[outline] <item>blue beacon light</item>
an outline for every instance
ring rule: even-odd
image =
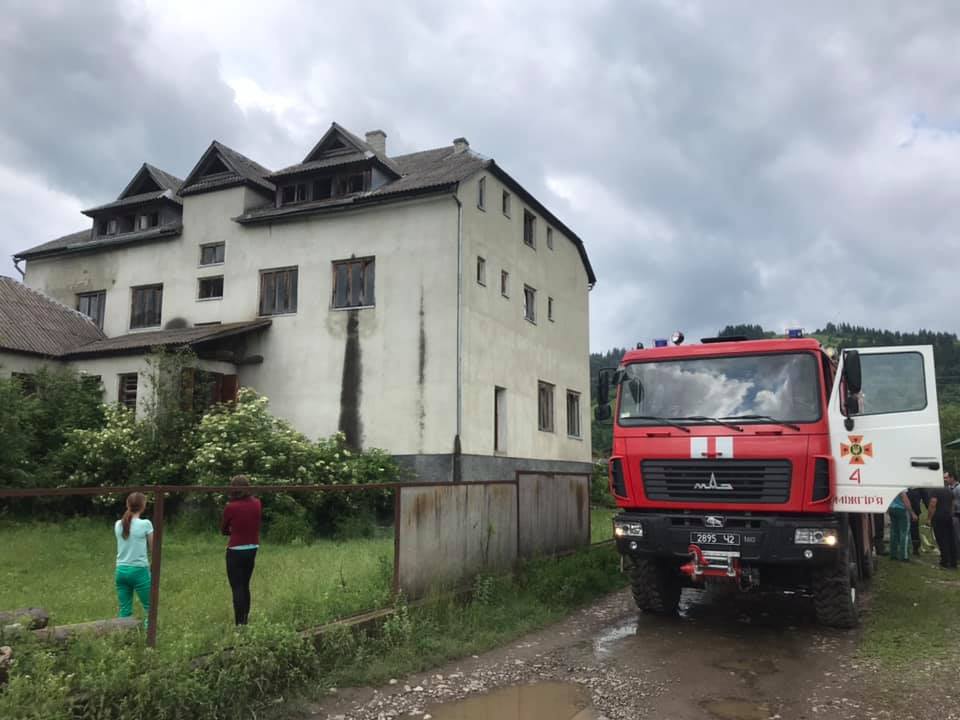
[[[803,337],[803,330],[799,328],[792,328],[787,331],[788,338],[794,339]]]
[[[654,346],[658,348],[661,347],[667,347],[668,343],[667,339],[655,339],[654,342]]]

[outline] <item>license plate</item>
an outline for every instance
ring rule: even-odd
[[[691,532],[690,537],[690,543],[698,545],[730,545],[739,546],[741,543],[741,537],[739,533],[713,533]]]

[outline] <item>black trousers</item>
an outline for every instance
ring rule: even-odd
[[[937,513],[932,523],[935,537],[940,551],[940,565],[944,567],[957,568],[957,543],[953,525],[953,521],[952,517],[943,517]]]
[[[254,569],[257,549],[253,549],[237,550],[227,549],[226,554],[226,567],[228,579],[231,587],[236,626],[247,624],[251,602],[251,598],[249,586]]]

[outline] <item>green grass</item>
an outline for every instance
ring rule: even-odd
[[[613,539],[612,526],[612,518],[620,511],[616,509],[599,507],[593,507],[591,510],[591,542],[596,543]]]
[[[115,617],[117,610],[113,581],[115,544],[110,521],[73,520],[56,524],[2,524],[0,528],[0,609],[41,606],[50,612],[52,623],[63,624]],[[319,625],[336,617],[385,605],[389,600],[393,561],[393,532],[389,536],[340,542],[323,540],[310,544],[273,545],[267,542],[260,549],[251,586],[253,601],[252,620],[262,619],[296,628]],[[232,626],[232,604],[224,564],[225,539],[217,535],[178,530],[175,525],[164,533],[158,627],[160,645],[173,634],[196,648],[211,644]]]

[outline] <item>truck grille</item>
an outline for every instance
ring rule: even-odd
[[[726,503],[785,503],[789,500],[791,479],[791,463],[785,460],[645,460],[640,464],[646,497],[651,500]]]

